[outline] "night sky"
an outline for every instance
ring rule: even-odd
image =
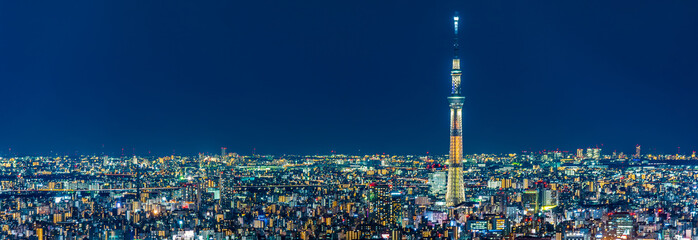
[[[199,152],[217,153],[225,145],[229,152],[269,154],[327,154],[334,150],[340,153],[443,154],[448,153],[450,70],[453,12],[459,11],[463,76],[465,153],[492,153],[585,148],[603,145],[604,152],[633,152],[635,144],[667,154],[698,149],[698,1],[253,1],[84,1],[0,1],[0,154],[12,154],[85,153],[132,154],[195,154]]]

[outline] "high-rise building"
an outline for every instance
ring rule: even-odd
[[[641,151],[641,147],[638,143],[638,145],[636,145],[636,152],[634,157],[639,159],[640,157]]]
[[[429,184],[431,185],[430,190],[430,194],[437,197],[437,198],[442,199],[446,192],[447,176],[446,172],[444,171],[438,171],[433,173],[429,173]]]
[[[553,154],[553,158],[556,159],[561,159],[563,157],[563,153],[560,151],[554,151]]]
[[[584,157],[584,152],[583,154],[584,150],[582,149],[577,149],[577,152],[576,157],[579,159],[583,159]]]
[[[225,157],[226,155],[226,149],[228,148],[222,147],[221,148],[221,157]]]
[[[390,218],[391,202],[391,198],[390,194],[391,186],[386,184],[378,184],[373,187],[370,199],[373,201],[375,208],[374,219],[373,219],[376,224],[383,226],[388,226]]]
[[[523,192],[522,197],[522,203],[525,208],[529,210],[533,210],[534,212],[538,212],[539,206],[539,191],[537,190],[527,190]]]
[[[505,214],[508,203],[508,199],[506,195],[505,195],[501,193],[499,194],[493,195],[490,200],[491,200],[491,203],[489,203],[493,206],[493,210],[492,213],[497,214]]]
[[[361,232],[359,231],[347,231],[345,234],[346,238],[344,239],[351,240],[357,240],[361,238]]]
[[[601,149],[597,147],[593,149],[593,159],[597,160],[601,158]]]
[[[609,215],[608,223],[606,226],[606,233],[607,239],[634,239],[635,235],[634,229],[634,225],[635,219],[630,213],[626,212],[610,212]]]
[[[503,188],[510,188],[512,187],[512,183],[511,178],[508,178],[500,180],[502,181],[501,186]]]
[[[458,49],[458,26],[459,16],[456,14],[453,19],[454,21],[454,57],[452,61],[452,72],[451,70],[452,82],[451,95],[448,97],[450,109],[450,141],[448,178],[446,200],[446,206],[454,206],[465,201],[463,181],[463,171],[462,162],[463,152],[462,129],[462,107],[465,99],[461,93],[461,79],[460,60],[457,53]]]
[[[529,180],[527,179],[523,179],[523,189],[528,189],[530,187]]]
[[[554,191],[550,189],[539,189],[539,204],[541,207],[544,206],[552,206],[557,205],[557,193]]]
[[[372,203],[375,209],[372,220],[378,225],[385,227],[395,227],[400,225],[402,221],[403,203],[403,194],[404,192],[393,189],[392,185],[384,184],[377,184],[372,187],[369,199]]]
[[[403,197],[403,193],[399,191],[394,191],[390,193],[391,195],[390,211],[388,223],[392,228],[398,227],[402,225],[402,221],[403,205],[402,201]]]

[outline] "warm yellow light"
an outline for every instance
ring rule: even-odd
[[[543,206],[541,209],[544,211],[550,210],[558,206],[556,205],[551,205],[547,206]]]

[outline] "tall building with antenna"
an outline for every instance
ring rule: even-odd
[[[641,147],[638,143],[638,145],[636,145],[636,153],[634,157],[639,159],[641,155]]]
[[[451,94],[448,98],[450,109],[450,142],[448,175],[446,201],[446,206],[455,206],[465,201],[464,187],[463,182],[463,168],[462,164],[463,152],[462,129],[462,107],[465,99],[461,93],[461,79],[460,60],[458,56],[458,25],[459,17],[457,11],[453,18],[454,22],[454,56],[452,61],[451,80]]]

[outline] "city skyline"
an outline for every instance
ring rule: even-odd
[[[0,50],[0,239],[59,240],[69,239],[278,240],[290,239],[313,240],[698,240],[698,123],[698,101],[694,100],[698,86],[698,2],[468,2],[458,1],[430,2],[236,1],[200,2],[177,0],[160,2],[127,0],[111,2],[79,0],[70,2],[0,2]]]
[[[690,4],[612,3],[443,3],[439,5],[400,5],[378,3],[367,9],[351,4],[297,6],[286,2],[268,7],[261,3],[209,3],[191,6],[179,1],[159,9],[156,3],[87,3],[71,6],[55,3],[37,6],[22,2],[4,4],[1,20],[14,23],[0,28],[1,34],[14,37],[1,39],[0,78],[5,80],[0,96],[3,105],[1,153],[33,154],[62,153],[126,153],[166,155],[217,151],[226,146],[230,152],[275,154],[378,153],[403,154],[447,154],[446,141],[443,137],[449,124],[443,97],[449,64],[449,17],[454,10],[461,11],[462,58],[464,93],[467,98],[463,119],[465,154],[551,150],[565,150],[601,146],[607,152],[632,153],[637,144],[659,153],[690,152],[698,148],[695,91],[697,42],[695,7]],[[128,11],[130,19],[119,17]]]

